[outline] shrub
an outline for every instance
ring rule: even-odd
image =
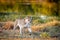
[[[45,38],[49,38],[51,36],[46,32],[42,32],[40,35],[40,37]]]
[[[51,37],[55,37],[60,35],[59,32],[60,34],[60,27],[58,26],[50,26],[52,27],[47,27],[42,31],[44,32],[48,32],[48,33]]]

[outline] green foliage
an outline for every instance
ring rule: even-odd
[[[33,15],[34,13],[32,12],[34,12],[31,6],[32,5],[29,5],[19,4],[19,10],[21,13],[22,14],[28,15],[31,14]]]
[[[9,13],[12,13],[12,14],[8,14],[11,15],[9,16],[10,19],[12,19],[12,20],[15,19],[16,17],[15,17],[15,14],[14,15],[12,15],[14,11],[16,14],[18,14],[18,15],[37,15],[37,16],[42,14],[44,14],[44,15],[49,15],[49,16],[60,16],[60,12],[59,11],[60,10],[60,7],[57,6],[60,6],[59,4],[60,4],[60,0],[59,3],[57,3],[53,1],[53,2],[43,1],[41,3],[34,3],[32,2],[28,4],[28,3],[25,2],[29,2],[29,0],[18,0],[17,2],[16,0],[10,0],[14,2],[5,2],[4,1],[0,3],[0,12],[9,12]],[[43,20],[39,20],[39,22],[43,23]],[[4,19],[5,20],[5,18],[3,16],[1,20]],[[10,16],[12,16],[12,18]],[[17,3],[20,2],[20,3]],[[5,17],[8,18],[8,17]],[[25,3],[26,3],[26,4]],[[58,8],[57,7],[58,7]],[[58,9],[59,9],[59,10]],[[57,10],[58,10],[58,11]],[[4,16],[5,16],[5,15]],[[1,18],[1,17],[0,17]]]
[[[40,35],[41,38],[49,38],[51,36],[46,32],[42,32]]]
[[[58,27],[53,27],[51,28],[50,28],[49,32],[50,36],[58,36],[58,35],[60,32],[60,28]]]
[[[1,11],[3,10],[8,12],[13,12],[14,11],[14,12],[17,11],[18,13],[21,12],[21,14],[24,14],[27,15],[28,14],[28,15],[33,15],[34,14],[34,15],[37,15],[37,14],[40,15],[41,13],[46,15],[55,15],[56,16],[56,12],[55,11],[57,10],[57,5],[52,3],[49,4],[49,2],[40,3],[40,4],[34,4],[34,3],[32,3],[28,5],[28,4],[24,4],[24,2],[28,2],[28,1],[19,0],[21,3],[18,3],[16,0],[12,2],[15,2],[15,4],[12,3],[10,3],[9,4],[4,2],[5,4],[1,3],[0,8]],[[52,6],[53,5],[53,7]],[[1,10],[1,9],[3,9]],[[16,1],[16,2],[15,1]],[[48,6],[47,6],[48,5]],[[50,6],[51,6],[51,7]]]
[[[60,28],[58,24],[57,26],[47,27],[45,28],[43,32],[47,32],[50,36],[59,36],[60,30]]]

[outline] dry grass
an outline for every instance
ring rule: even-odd
[[[53,27],[58,25],[59,26],[60,25],[60,21],[58,21],[54,20],[54,21],[49,22],[37,25],[31,27],[33,31],[36,31],[44,29],[45,27],[52,26]]]
[[[57,38],[8,38],[6,39],[0,39],[1,40],[57,40]]]
[[[44,29],[46,27],[50,26],[54,26],[58,24],[60,24],[60,21],[55,20],[50,22],[49,22],[37,25],[34,26],[34,25],[31,27],[33,31],[38,31]],[[13,27],[14,23],[15,22],[9,21],[8,20],[2,28],[7,29],[11,29]]]
[[[40,25],[32,26],[32,30],[35,31],[37,31],[42,29],[46,27],[47,26],[54,26],[60,22],[58,21],[50,21],[52,22],[48,22]],[[56,38],[0,38],[0,40],[59,40]],[[13,22],[9,21],[3,26],[7,28],[5,29],[10,29],[11,27],[12,24],[13,26]]]
[[[15,22],[9,21],[8,20],[2,28],[5,29],[9,29],[13,27],[14,23]]]

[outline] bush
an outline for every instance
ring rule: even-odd
[[[49,38],[51,36],[46,32],[42,32],[40,35],[40,37],[45,38]]]
[[[54,26],[52,27],[47,27],[42,31],[44,32],[48,32],[48,33],[51,37],[55,37],[60,35],[59,32],[60,34],[60,27],[58,26]]]

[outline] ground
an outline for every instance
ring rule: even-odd
[[[53,26],[58,22],[56,21],[52,22],[49,22],[45,24],[40,25],[40,24],[37,26],[32,26],[32,32],[33,30],[32,35],[29,35],[29,32],[24,33],[26,32],[24,32],[23,36],[21,37],[19,33],[19,30],[17,30],[13,31],[12,29],[8,30],[2,30],[1,28],[0,33],[0,40],[60,40],[60,38],[55,38],[57,37],[51,38],[52,37],[46,38],[41,38],[40,35],[41,31],[40,30],[44,28],[46,27],[44,26],[51,26],[52,25]],[[7,26],[8,28],[10,27],[8,26]],[[5,25],[5,27],[6,27],[6,26]],[[34,31],[35,31],[35,32],[34,33]],[[40,32],[39,33],[39,31],[40,31]]]
[[[28,32],[26,34],[25,33],[23,37],[20,37],[19,30],[14,30],[16,31],[10,30],[3,30],[0,34],[0,40],[58,40],[58,38],[53,37],[55,38],[41,38],[38,34],[40,33],[34,33],[30,36]]]

